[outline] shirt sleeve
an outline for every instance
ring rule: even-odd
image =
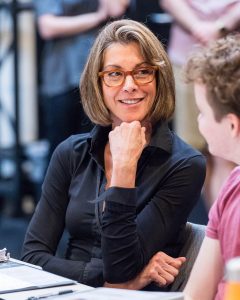
[[[223,186],[220,191],[219,196],[213,205],[210,211],[209,218],[209,222],[207,228],[206,235],[211,238],[216,239],[220,241],[222,255],[225,262],[232,258],[240,255],[240,245],[238,240],[237,235],[240,229],[239,197],[240,193],[240,170],[237,166],[231,173]]]
[[[113,187],[106,191],[101,197],[106,203],[102,221],[102,249],[104,265],[104,277],[107,282],[114,283],[118,283],[125,282],[134,278],[143,268],[154,254],[159,251],[163,251],[167,249],[168,245],[176,243],[177,236],[186,222],[189,214],[193,207],[199,199],[203,182],[205,177],[205,162],[201,155],[183,160],[169,175],[161,184],[156,184],[156,191],[148,203],[142,210],[136,211],[137,197],[142,193],[148,192],[139,188],[128,189]]]
[[[88,285],[97,287],[103,285],[103,271],[102,260],[93,258],[90,262],[78,261],[74,261],[57,257],[56,254],[57,248],[65,227],[65,217],[69,199],[68,194],[71,177],[71,161],[69,147],[69,143],[64,142],[58,146],[52,157],[42,188],[42,195],[28,228],[23,245],[22,256],[22,260],[37,265],[42,266],[44,270],[69,278]]]
[[[66,0],[34,0],[34,5],[37,17],[46,14],[51,14],[59,16],[71,16],[86,13],[88,13],[96,10],[98,6],[98,0],[70,0],[72,1]]]
[[[206,236],[213,239],[219,239],[218,232],[218,228],[220,219],[219,214],[219,199],[220,201],[219,197],[214,203],[211,208],[209,212],[209,221],[206,228]]]

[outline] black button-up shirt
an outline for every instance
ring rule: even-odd
[[[150,143],[143,151],[138,164],[135,188],[126,188],[112,187],[105,190],[106,179],[104,171],[104,150],[111,127],[96,126],[90,134],[76,135],[71,137],[59,145],[53,155],[43,184],[42,195],[28,229],[23,248],[23,259],[28,262],[42,266],[45,270],[77,280],[82,283],[94,286],[100,286],[106,281],[112,283],[125,282],[135,277],[143,268],[157,251],[163,251],[172,256],[177,256],[182,245],[182,231],[187,220],[189,214],[199,198],[205,175],[205,161],[201,154],[186,144],[170,130],[166,124],[157,124],[154,129]],[[70,235],[65,258],[55,257],[56,249],[65,227]],[[103,201],[106,205],[103,211]]]

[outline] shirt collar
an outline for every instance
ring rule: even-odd
[[[87,141],[89,145],[90,150],[89,153],[98,164],[99,165],[104,169],[104,152],[105,146],[108,140],[108,135],[111,130],[111,126],[104,127],[99,125],[96,125],[92,130]]]
[[[167,152],[171,153],[172,151],[172,147],[173,141],[172,134],[170,130],[167,122],[159,122],[153,127],[153,131],[152,136],[149,145],[150,147],[154,147],[159,148]]]

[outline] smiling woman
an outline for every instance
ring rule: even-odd
[[[23,250],[23,260],[40,265],[46,270],[77,280],[82,283],[94,286],[106,286],[133,289],[141,289],[147,287],[153,289],[167,288],[174,280],[186,258],[178,257],[183,241],[182,234],[189,214],[199,197],[205,174],[205,165],[202,155],[186,144],[169,129],[167,123],[174,111],[174,82],[171,66],[163,46],[150,30],[142,24],[129,20],[120,20],[108,24],[100,33],[93,46],[83,73],[80,86],[82,103],[86,113],[93,122],[97,124],[90,134],[76,135],[71,137],[58,146],[52,157],[44,183],[42,196],[27,233]],[[70,235],[65,258],[61,259],[54,255],[65,225]],[[48,224],[46,227],[46,216],[48,216]]]

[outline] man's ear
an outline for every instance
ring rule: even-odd
[[[236,115],[232,113],[229,113],[227,116],[228,122],[229,120],[230,130],[232,137],[235,137],[240,136],[240,118]]]

